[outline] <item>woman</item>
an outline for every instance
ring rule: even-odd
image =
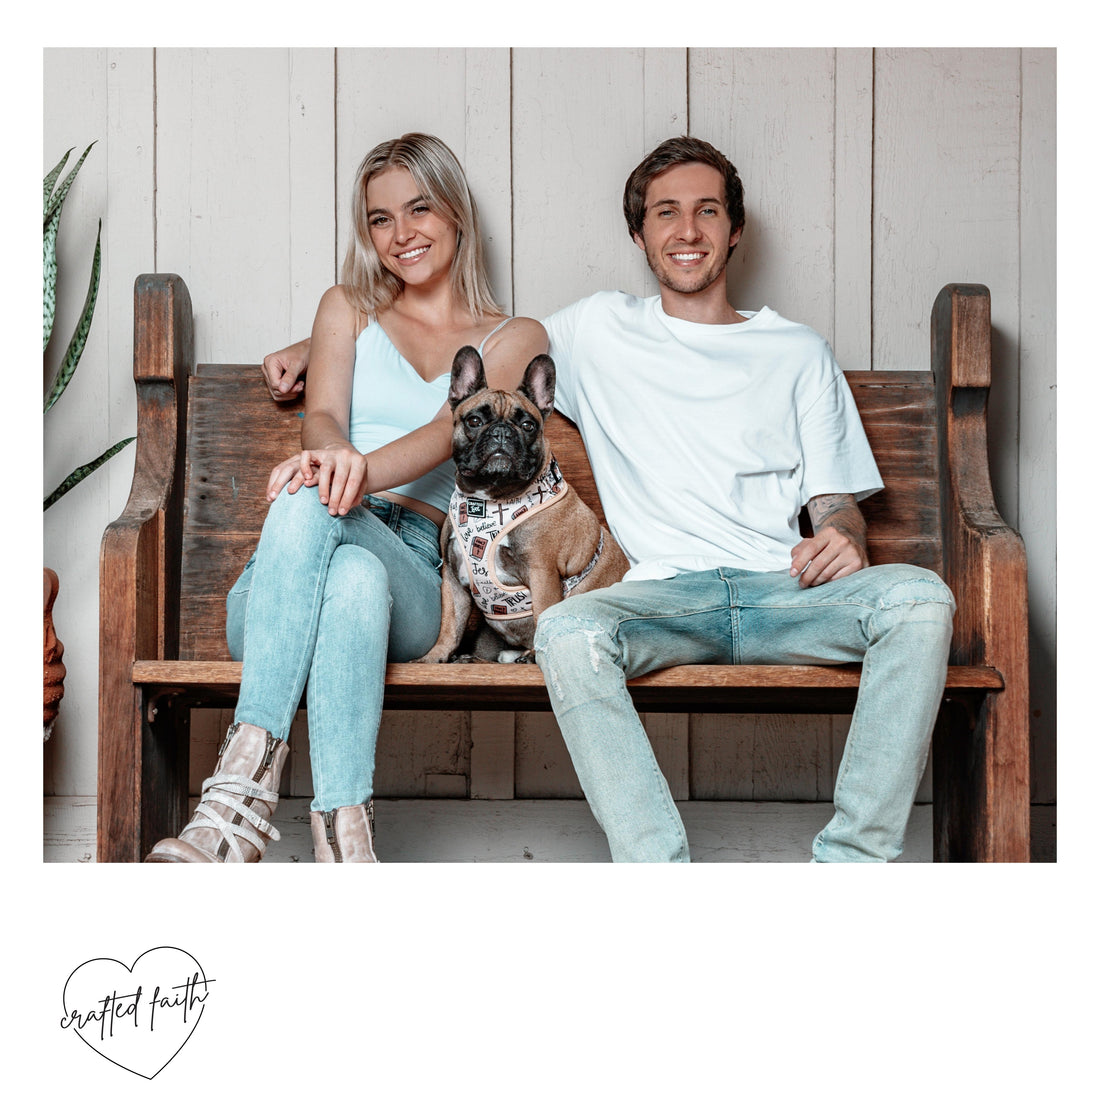
[[[438,138],[414,133],[377,145],[360,164],[352,193],[353,231],[339,284],[324,293],[310,339],[308,387],[300,453],[273,469],[268,486],[269,511],[256,552],[227,598],[227,633],[231,655],[244,664],[236,714],[195,814],[178,838],[161,840],[146,859],[155,862],[252,862],[261,858],[268,839],[279,839],[272,823],[289,728],[306,687],[314,792],[311,823],[317,861],[374,862],[370,801],[386,661],[408,661],[427,652],[437,637],[440,616],[439,531],[453,486],[447,394],[452,357],[465,344],[480,348],[491,386],[514,389],[530,359],[548,348],[543,326],[527,318],[506,318],[492,300],[484,265],[476,211],[461,166]]]

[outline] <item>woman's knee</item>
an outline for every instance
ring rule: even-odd
[[[390,587],[386,567],[379,558],[368,550],[353,544],[345,544],[337,547],[333,552],[325,582],[324,599],[326,604],[345,602],[368,611],[383,607],[388,611],[391,604]]]

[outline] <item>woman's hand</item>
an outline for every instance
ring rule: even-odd
[[[362,500],[367,484],[367,458],[348,443],[342,443],[315,450],[304,450],[274,467],[269,478],[267,496],[269,502],[274,500],[285,486],[290,494],[304,486],[317,486],[321,502],[328,505],[330,515],[344,515]]]

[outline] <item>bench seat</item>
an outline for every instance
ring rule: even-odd
[[[677,666],[649,673],[627,682],[638,710],[677,713],[851,713],[859,683],[860,664],[829,666],[781,665],[705,665]],[[534,665],[442,664],[391,663],[387,666],[385,704],[390,709],[467,709],[476,697],[478,710],[549,710],[550,703],[541,671]],[[195,702],[231,704],[237,697],[242,665],[231,661],[137,661],[133,669],[133,682],[166,694],[193,695]],[[954,666],[948,669],[945,697],[977,700],[987,692],[1004,690],[1003,676],[991,667]]]

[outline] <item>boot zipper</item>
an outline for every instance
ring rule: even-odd
[[[336,834],[334,816],[336,811],[323,811],[326,835],[326,839],[333,852],[335,862],[343,862],[342,858],[342,854]]]
[[[264,757],[252,777],[253,782],[258,783],[271,766],[273,758],[277,745],[277,740],[268,732],[268,742]],[[218,766],[219,770],[221,765],[221,758],[232,737],[236,734],[239,728],[240,723],[233,723],[227,731],[226,737],[219,751]],[[215,856],[224,862],[225,857],[229,850],[228,841],[223,839]],[[240,813],[234,813],[230,824],[239,824],[244,819]],[[246,796],[243,801],[243,805],[251,807],[255,801],[254,796]]]

